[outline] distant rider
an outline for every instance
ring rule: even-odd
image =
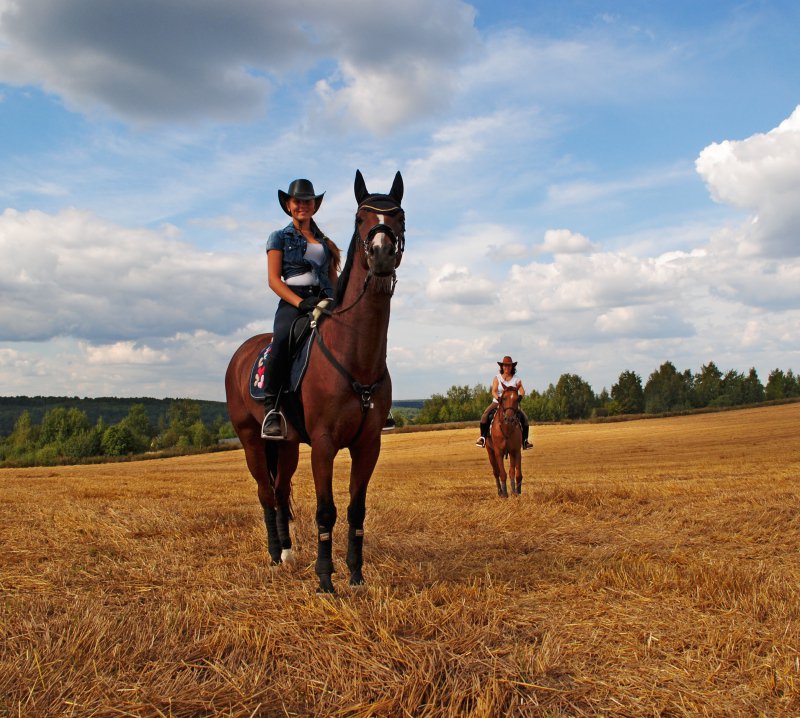
[[[498,408],[500,399],[506,387],[516,387],[521,399],[525,394],[522,380],[516,376],[516,370],[517,362],[512,361],[511,356],[505,356],[502,361],[497,362],[500,370],[492,380],[491,393],[493,398],[492,402],[483,413],[480,422],[480,436],[475,445],[484,448],[489,432],[489,415]],[[530,449],[534,446],[529,442],[529,420],[520,407],[518,413],[522,427],[523,439],[523,449]]]

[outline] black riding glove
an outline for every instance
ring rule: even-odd
[[[298,306],[298,309],[302,312],[307,313],[311,312],[322,299],[323,298],[315,296],[311,296],[303,299]]]

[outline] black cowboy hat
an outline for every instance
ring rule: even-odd
[[[288,199],[291,197],[301,200],[314,200],[315,204],[314,213],[318,210],[325,193],[316,196],[313,184],[308,179],[296,179],[289,184],[288,193],[278,189],[279,202],[285,213],[291,216],[287,206]]]
[[[496,363],[501,367],[501,369],[504,364],[511,364],[513,368],[517,366],[517,362],[512,361],[511,357],[509,356],[504,356],[502,361]]]

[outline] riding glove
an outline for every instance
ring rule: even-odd
[[[298,306],[299,310],[306,313],[311,312],[322,299],[323,298],[315,296],[311,296],[303,299]]]

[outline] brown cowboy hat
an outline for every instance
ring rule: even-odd
[[[287,206],[288,199],[291,197],[301,200],[314,200],[315,204],[315,214],[321,204],[325,193],[316,196],[313,184],[308,179],[296,179],[289,185],[288,192],[278,191],[279,202],[285,213],[291,216]]]
[[[504,364],[511,364],[513,368],[517,366],[517,362],[512,361],[511,357],[509,356],[504,356],[502,360],[503,361],[497,362],[501,369]]]

